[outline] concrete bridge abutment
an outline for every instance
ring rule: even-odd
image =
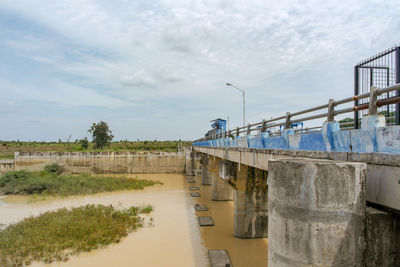
[[[356,163],[299,159],[269,161],[269,173],[268,216],[269,220],[268,239],[268,266],[363,266],[363,255],[365,244],[365,228],[366,201],[365,197],[366,163]]]

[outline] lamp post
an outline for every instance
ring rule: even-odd
[[[226,83],[227,86],[230,86],[238,90],[242,93],[243,101],[243,126],[247,125],[245,123],[245,91],[235,86],[230,83]]]

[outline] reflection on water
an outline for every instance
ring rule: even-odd
[[[154,219],[154,227],[144,227],[129,235],[119,243],[86,253],[71,257],[69,261],[65,263],[56,262],[53,266],[194,266],[208,266],[207,249],[227,249],[234,266],[267,266],[267,239],[238,239],[233,237],[233,202],[217,202],[211,201],[211,186],[201,186],[201,198],[191,198],[185,176],[181,174],[140,174],[138,175],[126,175],[126,177],[138,177],[144,179],[159,180],[165,184],[148,187],[141,191],[129,191],[110,193],[104,193],[87,196],[68,197],[63,199],[55,198],[28,203],[29,198],[21,196],[8,196],[0,198],[0,224],[10,224],[32,215],[37,215],[44,211],[57,209],[61,207],[75,207],[88,204],[110,204],[123,207],[146,204],[153,205],[154,211],[150,214]],[[209,215],[213,217],[215,223],[215,227],[198,227],[196,216]],[[202,212],[194,212],[194,203],[206,204],[210,211]],[[31,266],[42,266],[42,263],[36,263]],[[198,185],[201,178],[196,178]]]

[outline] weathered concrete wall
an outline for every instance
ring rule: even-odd
[[[364,261],[366,267],[389,267],[400,266],[400,216],[395,214],[378,210],[373,208],[367,207],[366,211],[365,232],[366,247],[364,253]]]
[[[12,160],[0,160],[0,176],[6,172],[14,170],[14,161]]]
[[[366,164],[315,160],[288,159],[290,160],[278,160],[269,162],[268,190],[268,242],[268,266],[363,266],[365,209],[366,207],[365,192]]]
[[[14,161],[16,170],[26,169],[35,171],[42,170],[44,166],[54,163],[62,165],[67,172],[76,173],[81,173],[86,172],[99,174],[112,173],[181,173],[185,172],[185,156],[183,153],[151,152],[54,152],[32,153],[17,153]]]

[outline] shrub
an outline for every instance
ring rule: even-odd
[[[72,175],[55,175],[54,173],[45,171],[41,172],[15,171],[6,173],[3,177],[0,178],[0,193],[7,194],[18,194],[25,195],[29,194],[50,195],[57,195],[62,196],[92,194],[102,192],[108,192],[122,190],[137,190],[142,189],[147,186],[151,186],[155,184],[161,184],[160,182],[148,180],[134,179],[130,179],[122,177],[108,177],[92,176],[88,174]]]
[[[45,166],[44,169],[44,171],[49,173],[53,173],[57,175],[61,174],[63,171],[63,170],[62,166],[59,165],[55,163],[53,163],[53,164]]]
[[[80,144],[82,148],[87,149],[88,149],[89,145],[89,142],[86,136],[84,139],[79,140],[79,144]]]
[[[6,194],[40,194],[49,189],[50,189],[51,185],[47,183],[38,177],[35,179],[31,173],[26,171],[11,171],[3,175],[0,179],[0,191]]]

